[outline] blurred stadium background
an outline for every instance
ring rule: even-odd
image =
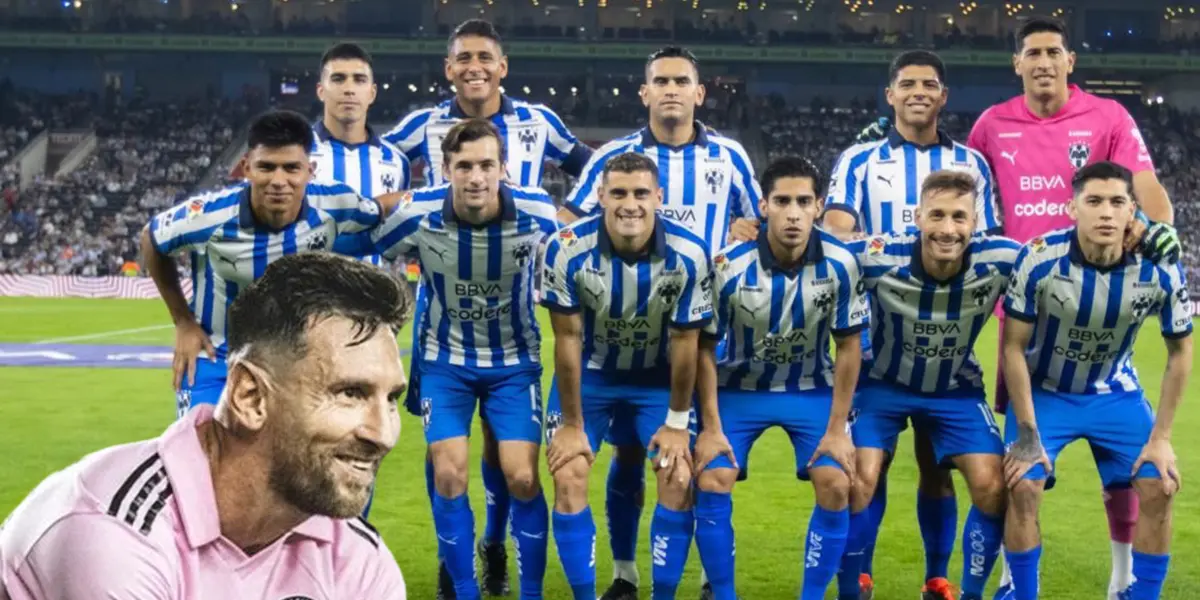
[[[689,46],[699,57],[709,95],[699,118],[743,142],[758,169],[783,152],[811,156],[827,173],[835,157],[865,125],[888,112],[883,96],[888,60],[902,48],[936,48],[947,62],[950,99],[942,126],[962,141],[978,112],[1021,91],[1011,67],[1011,32],[1028,16],[1045,13],[1066,19],[1079,60],[1072,82],[1125,104],[1137,119],[1173,203],[1194,299],[1200,295],[1200,75],[1200,4],[1151,0],[1002,1],[994,0],[84,0],[0,0],[0,365],[0,387],[0,515],[6,514],[45,474],[105,445],[157,435],[173,415],[174,405],[162,359],[172,337],[165,310],[154,300],[153,286],[137,266],[136,236],[151,214],[202,189],[224,184],[244,148],[246,121],[270,106],[294,108],[319,119],[315,93],[320,54],[335,41],[356,40],[374,54],[379,95],[369,119],[376,131],[387,131],[408,111],[451,97],[442,69],[446,36],[464,18],[483,17],[499,26],[511,62],[505,92],[547,104],[560,114],[577,136],[595,146],[645,124],[637,95],[646,54],[668,42]],[[791,459],[781,437],[769,436],[755,463],[763,465],[738,509],[739,573],[748,597],[785,598],[799,574],[799,539],[812,494],[787,480]],[[1076,447],[1066,458],[1071,483],[1048,498],[1045,520],[1049,546],[1044,591],[1049,598],[1098,598],[1107,579],[1109,554],[1096,478],[1085,451]],[[434,547],[421,475],[419,421],[406,417],[403,441],[384,469],[375,517],[410,580],[411,598],[433,597]],[[914,471],[902,457],[877,564],[883,598],[919,589],[920,544],[911,515]],[[1200,548],[1200,506],[1185,490],[1177,508],[1176,548]],[[1185,558],[1173,563],[1167,598],[1200,598],[1200,565]],[[1165,353],[1150,329],[1138,345],[1143,378],[1155,396]],[[1177,447],[1185,474],[1199,465],[1200,444],[1185,435],[1200,419],[1187,407],[1179,418]],[[136,345],[89,359],[70,344]],[[547,189],[560,200],[573,182],[557,171],[547,178]],[[561,572],[552,559],[546,591],[566,595]],[[984,365],[994,365],[994,329],[979,344]],[[601,580],[608,578],[607,551],[598,553]],[[147,370],[89,368],[105,366],[154,366]],[[795,527],[781,526],[780,515],[789,515]]]

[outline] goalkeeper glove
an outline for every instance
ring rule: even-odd
[[[1160,222],[1150,221],[1143,212],[1139,209],[1136,215],[1139,221],[1143,222],[1147,227],[1141,242],[1140,249],[1144,256],[1150,260],[1156,262],[1165,261],[1169,263],[1174,263],[1180,259],[1181,245],[1176,229],[1169,224]]]
[[[890,120],[886,117],[881,117],[863,129],[854,139],[854,143],[863,143],[877,141],[885,137],[890,127]]]

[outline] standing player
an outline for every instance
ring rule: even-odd
[[[701,238],[713,252],[723,246],[732,231],[738,239],[754,239],[757,233],[758,206],[761,195],[748,155],[739,143],[714,132],[695,120],[695,109],[703,104],[705,94],[694,55],[681,47],[665,47],[652,54],[647,61],[641,99],[649,111],[649,126],[605,145],[593,156],[560,212],[560,221],[569,223],[583,216],[599,212],[598,184],[608,159],[629,151],[647,156],[656,163],[658,179],[664,194],[662,214],[679,222]],[[608,478],[606,505],[614,563],[613,582],[602,599],[617,600],[636,597],[639,579],[634,558],[644,490],[645,454],[626,418],[617,420],[610,431],[608,441],[616,446]]]
[[[1140,247],[1154,257],[1178,253],[1178,239],[1172,226],[1174,210],[1155,174],[1153,163],[1138,127],[1127,111],[1116,101],[1096,97],[1067,82],[1075,63],[1075,54],[1069,50],[1068,36],[1063,22],[1046,18],[1031,18],[1015,34],[1014,70],[1023,80],[1024,94],[987,109],[974,124],[967,144],[981,152],[995,170],[1003,212],[1004,235],[1021,243],[1072,223],[1067,208],[1071,198],[1070,182],[1075,171],[1092,162],[1113,161],[1133,171],[1133,194],[1146,216],[1155,221],[1147,232],[1146,224],[1134,221],[1125,247],[1131,250]],[[1112,541],[1113,567],[1108,596],[1112,600],[1131,583],[1131,547],[1134,521],[1138,512],[1136,494],[1128,487],[1103,491]],[[998,375],[996,391],[997,409],[1003,412],[1007,399],[1005,379]],[[1000,314],[1001,337],[1005,321]],[[998,598],[1009,590],[1003,585]]]
[[[436,494],[433,500],[434,523],[441,551],[459,600],[478,600],[481,591],[475,576],[474,518],[467,498],[469,443],[472,418],[478,403],[498,442],[499,461],[512,501],[513,540],[517,551],[522,599],[541,599],[546,557],[548,511],[537,473],[542,428],[540,334],[534,311],[533,285],[538,249],[545,236],[557,230],[553,201],[540,189],[515,187],[502,182],[505,166],[503,139],[490,121],[474,119],[455,124],[447,133],[438,152],[451,183],[420,189],[372,233],[377,252],[390,261],[416,254],[431,301],[417,328],[422,362],[421,413],[434,472]]]
[[[396,405],[406,386],[395,337],[411,312],[412,299],[397,281],[377,269],[326,253],[312,253],[275,260],[230,306],[230,375],[220,407],[200,406],[175,423],[156,439],[114,447],[94,454],[47,478],[17,507],[0,531],[0,598],[12,600],[189,600],[197,598],[358,598],[405,600],[405,584],[394,558],[374,528],[358,517],[368,499],[380,462],[398,440],[400,425]],[[300,131],[310,130],[300,117]]]
[[[986,403],[981,367],[973,353],[973,345],[1009,281],[1020,245],[1006,238],[978,233],[976,206],[977,181],[966,172],[945,170],[932,173],[923,180],[915,219],[918,229],[915,233],[878,236],[850,244],[862,264],[864,281],[871,296],[873,362],[855,403],[854,441],[857,448],[858,480],[852,493],[851,539],[843,568],[856,566],[855,558],[868,541],[862,528],[870,521],[867,511],[887,454],[894,452],[898,437],[910,420],[929,435],[936,465],[953,464],[965,477],[973,503],[962,532],[963,561],[962,600],[982,600],[984,587],[996,560],[1002,540],[1005,496],[1000,432]],[[927,584],[922,596],[927,599],[954,598],[947,580],[939,579]],[[858,600],[857,591],[841,597]]]
[[[851,146],[838,159],[830,185],[823,225],[831,232],[844,238],[857,230],[872,236],[914,229],[922,182],[932,172],[944,169],[965,172],[976,182],[975,201],[976,226],[979,231],[992,231],[999,228],[988,164],[979,153],[954,141],[939,129],[939,115],[948,100],[944,64],[936,54],[922,49],[900,53],[891,63],[886,98],[895,111],[895,124],[883,139]],[[938,465],[924,425],[914,425],[914,450],[920,470],[917,516],[924,543],[926,562],[926,589],[944,589],[957,529],[957,506],[950,472]],[[856,588],[869,599],[875,587],[871,577],[875,543],[886,505],[887,493],[885,463],[865,532],[868,541],[863,552],[861,581],[850,580],[850,573],[859,570],[849,563],[843,567],[838,589],[842,595],[851,595]],[[849,562],[859,561],[856,551],[846,557]],[[864,340],[867,357],[871,356],[869,340]]]
[[[1004,372],[1010,396],[1005,429],[1010,446],[1005,466],[1011,497],[1007,515],[1005,542],[1017,600],[1037,599],[1041,543],[1037,519],[1044,487],[1053,483],[1054,461],[1065,446],[1078,439],[1087,439],[1105,488],[1133,486],[1141,502],[1134,530],[1132,563],[1134,579],[1128,597],[1140,600],[1157,600],[1168,568],[1172,501],[1181,481],[1171,442],[1172,425],[1192,366],[1192,320],[1182,265],[1156,262],[1122,249],[1123,239],[1135,212],[1132,172],[1109,161],[1084,166],[1071,180],[1075,196],[1066,209],[1077,225],[1032,239],[1020,252],[1004,307],[1010,318],[1004,336]],[[1142,323],[1152,314],[1158,316],[1168,355],[1156,418],[1132,364],[1132,348]]]
[[[308,151],[314,142],[311,126],[301,115],[287,111],[273,111],[258,118],[249,126],[248,151],[241,166],[247,182],[218,191],[200,194],[155,216],[141,234],[141,248],[144,262],[175,324],[174,379],[179,417],[195,404],[216,404],[226,379],[227,338],[230,330],[226,312],[240,290],[262,275],[269,263],[284,255],[328,249],[337,235],[361,232],[375,226],[398,198],[394,195],[382,196],[383,207],[375,200],[364,199],[343,184],[312,184]],[[193,294],[190,303],[181,290],[175,256],[189,254],[192,270]],[[210,360],[197,360],[202,351]]]
[[[434,107],[417,110],[407,116],[385,136],[385,140],[399,147],[409,159],[423,164],[426,185],[441,185],[450,178],[442,170],[441,141],[452,126],[468,118],[489,119],[500,132],[507,160],[507,180],[515,186],[541,187],[546,161],[552,162],[568,174],[577,177],[591,156],[591,149],[577,139],[550,108],[501,94],[501,83],[508,73],[508,58],[504,54],[499,35],[491,23],[480,19],[471,19],[460,24],[450,36],[445,63],[445,78],[455,89],[455,97]],[[487,500],[486,529],[478,547],[485,568],[482,577],[486,591],[494,595],[508,594],[507,557],[504,544],[509,515],[510,503],[494,440],[487,419],[482,418],[484,446],[481,467]],[[415,351],[410,362],[411,387],[406,404],[409,411],[419,415],[420,362]],[[418,287],[416,322],[422,322],[422,314],[428,303],[426,289]],[[452,599],[445,568],[440,565],[439,594]],[[433,501],[432,469],[427,463],[427,488]],[[414,327],[414,348],[417,333]]]
[[[808,160],[786,156],[773,162],[764,172],[762,186],[766,196],[759,207],[767,228],[756,240],[740,242],[724,249],[713,258],[714,321],[706,328],[697,383],[703,425],[695,449],[697,480],[695,538],[716,600],[734,600],[734,544],[731,491],[754,443],[765,430],[778,425],[789,434],[795,453],[797,478],[812,481],[817,499],[806,536],[802,600],[821,600],[837,571],[849,530],[848,506],[855,452],[847,424],[861,363],[860,330],[867,325],[868,313],[855,256],[835,237],[813,227],[823,205],[822,178]],[[729,353],[717,365],[716,344],[727,339]],[[830,335],[836,342],[836,360],[830,360]],[[718,372],[721,391],[717,396]]]
[[[638,153],[624,153],[609,160],[599,178],[602,214],[576,221],[548,241],[541,284],[543,304],[550,310],[555,337],[555,384],[550,393],[547,411],[548,466],[555,479],[554,533],[563,568],[576,600],[595,600],[595,525],[588,503],[588,480],[592,462],[615,415],[631,420],[639,443],[648,450],[657,474],[659,503],[650,528],[655,550],[652,573],[654,600],[674,599],[691,544],[693,528],[689,420],[696,374],[699,330],[712,318],[708,250],[703,241],[678,222],[656,214],[662,199],[655,162]]]

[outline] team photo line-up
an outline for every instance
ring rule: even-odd
[[[1158,599],[1168,570],[1172,502],[1182,483],[1171,441],[1172,425],[1192,364],[1192,314],[1171,207],[1134,120],[1121,106],[1067,84],[1075,59],[1061,21],[1030,18],[1016,34],[1013,64],[1024,93],[981,114],[964,145],[938,130],[938,116],[949,98],[945,67],[935,53],[914,49],[894,58],[885,91],[895,119],[866,127],[826,176],[803,156],[777,157],[757,175],[742,145],[695,120],[706,94],[692,53],[669,46],[648,57],[641,93],[649,125],[592,151],[549,109],[500,92],[510,65],[493,26],[479,19],[462,23],[450,37],[444,71],[455,98],[410,114],[383,136],[366,126],[376,92],[370,56],[356,44],[337,44],[322,57],[318,91],[325,113],[316,124],[290,111],[271,111],[252,121],[238,185],[198,195],[153,217],[141,235],[142,255],[175,325],[174,386],[179,418],[160,438],[103,450],[44,480],[0,528],[0,599],[407,598],[401,569],[368,518],[379,463],[399,439],[401,404],[423,420],[427,488],[438,545],[438,599],[510,595],[505,530],[516,553],[518,597],[541,599],[551,537],[573,599],[675,598],[693,543],[703,568],[701,598],[737,599],[732,494],[760,434],[779,425],[793,444],[797,478],[813,483],[815,504],[801,550],[801,598],[875,599],[872,560],[886,501],[887,472],[910,421],[920,475],[917,514],[926,556],[924,600],[980,600],[997,559],[1004,565],[994,599],[1036,599],[1042,550],[1037,514],[1060,451],[1073,440],[1088,440],[1103,484],[1114,552],[1108,598]],[[611,583],[598,595],[589,475],[604,441],[613,446],[605,505],[614,569]],[[1148,317],[1157,317],[1168,355],[1157,411],[1152,410],[1132,362],[1133,339]],[[472,418],[482,422],[486,531],[478,537],[467,493]],[[989,406],[974,341],[994,313],[1002,329],[994,406]],[[651,573],[645,586],[635,563],[646,476],[658,486],[650,528]],[[547,160],[578,180],[560,205],[540,187]],[[962,472],[972,505],[960,530],[950,467]],[[385,268],[411,260],[421,268],[415,295]],[[395,337],[411,321],[413,336],[407,377]],[[962,581],[948,582],[948,563],[961,530]],[[542,338],[553,347],[553,384],[543,391]],[[426,187],[409,189],[412,161],[423,163]],[[553,490],[549,501],[539,474],[543,448]],[[538,304],[548,312],[552,338],[540,331]],[[192,298],[181,287],[181,268],[191,270]]]

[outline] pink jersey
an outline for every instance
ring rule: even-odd
[[[1071,84],[1067,103],[1056,115],[1045,119],[1038,117],[1028,108],[1023,95],[989,108],[977,120],[967,141],[968,146],[977,150],[988,160],[995,176],[1004,217],[1003,228],[1005,236],[1024,243],[1037,236],[1074,224],[1067,212],[1067,204],[1072,197],[1071,180],[1076,170],[1090,163],[1102,161],[1113,161],[1135,172],[1153,170],[1154,166],[1139,129],[1125,108],[1115,101],[1091,95]]]
[[[348,599],[406,600],[406,591],[400,569],[378,534],[362,520],[339,520],[315,515],[251,557],[221,535],[209,462],[201,447],[195,427],[212,419],[212,407],[201,405],[167,429],[160,438],[104,449],[47,478],[19,505],[0,530],[0,598],[15,600],[226,600],[339,600]]]

